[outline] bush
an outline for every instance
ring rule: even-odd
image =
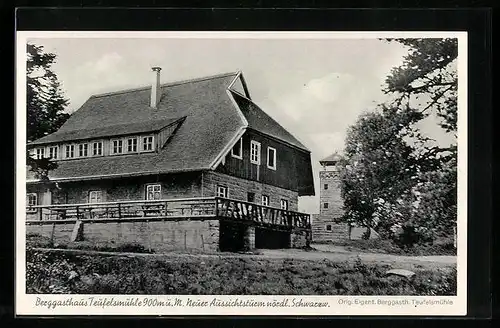
[[[447,240],[442,243],[437,244],[415,244],[411,247],[396,243],[391,240],[385,239],[373,239],[365,240],[362,239],[358,240],[348,240],[335,242],[334,245],[343,246],[348,250],[358,250],[370,252],[383,253],[398,255],[415,256],[446,255],[456,255],[456,249],[453,244],[453,241]]]
[[[439,271],[421,270],[411,279],[386,276],[385,273],[390,267],[386,265],[363,264],[359,259],[353,263],[344,262],[338,263],[327,260],[313,262],[293,259],[221,258],[202,258],[181,256],[143,257],[132,257],[66,254],[53,252],[40,253],[28,250],[27,259],[28,272],[27,289],[29,293],[119,294],[210,295],[448,295],[456,294],[456,271]]]

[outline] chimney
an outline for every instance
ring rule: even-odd
[[[155,80],[154,80],[152,84],[151,95],[151,99],[150,106],[154,108],[156,108],[160,100],[161,94],[160,79],[160,75],[161,67],[152,67],[152,71],[156,72]]]

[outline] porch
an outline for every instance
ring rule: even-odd
[[[238,200],[218,197],[206,197],[202,198],[167,199],[148,201],[144,200],[78,204],[60,204],[31,206],[26,208],[27,216],[25,225],[34,227],[40,226],[40,231],[52,231],[51,239],[59,226],[67,231],[72,230],[71,240],[77,240],[78,225],[85,225],[87,231],[97,234],[97,230],[102,230],[127,229],[124,233],[118,232],[119,240],[127,233],[130,240],[140,240],[139,235],[144,234],[143,230],[152,230],[145,238],[150,243],[151,235],[158,234],[154,230],[161,229],[170,231],[179,225],[174,223],[182,223],[186,227],[188,222],[193,222],[197,235],[206,243],[207,238],[213,238],[219,249],[233,249],[233,245],[244,245],[245,249],[261,246],[263,248],[274,243],[268,241],[276,240],[276,234],[281,235],[280,239],[289,241],[278,243],[284,248],[293,246],[294,234],[304,236],[304,240],[310,240],[311,232],[310,215],[303,213],[276,208]],[[187,245],[191,228],[187,228],[172,238],[177,240],[179,235],[184,235],[184,241],[179,244]],[[217,222],[217,233],[211,237],[206,234],[204,222],[208,223],[211,228]],[[171,237],[164,235],[160,238],[163,242]],[[42,226],[48,226],[47,229],[43,230]],[[236,235],[233,231],[240,231]]]

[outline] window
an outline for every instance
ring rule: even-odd
[[[157,200],[161,199],[161,185],[159,184],[155,184],[153,185],[148,185],[146,189],[146,199],[149,200]]]
[[[137,145],[138,141],[137,138],[129,138],[127,141],[127,152],[137,152]]]
[[[324,190],[327,190],[328,188],[328,184],[324,184]]]
[[[323,208],[326,208],[324,209],[328,208],[329,203],[328,205],[328,203],[324,203],[323,206]]]
[[[216,191],[217,197],[227,198],[228,196],[228,188],[224,186],[217,186],[217,190]]]
[[[92,146],[92,155],[95,156],[101,156],[103,154],[102,151],[103,147],[103,143],[99,141],[100,142],[94,142]]]
[[[65,157],[68,158],[74,158],[74,147],[75,149],[74,145],[66,145],[65,148]]]
[[[262,195],[261,201],[262,205],[267,206],[269,206],[269,196],[265,195]]]
[[[332,225],[328,224],[327,226],[326,224],[326,229],[327,231],[331,231],[332,229]]]
[[[102,201],[102,192],[100,190],[94,191],[96,190],[89,192],[89,203],[98,203]]]
[[[119,154],[123,153],[123,140],[113,140],[112,143],[112,154]]]
[[[143,151],[153,151],[153,136],[146,136],[148,137],[143,137],[142,150]]]
[[[251,192],[248,192],[247,195],[247,201],[249,202],[253,202],[251,203],[255,202],[255,193]]]
[[[260,143],[253,140],[251,142],[251,150],[250,157],[251,163],[255,164],[260,165],[261,148],[261,144]]]
[[[288,210],[288,201],[284,199],[281,199],[280,202],[280,208],[284,210]]]
[[[276,149],[271,147],[268,147],[267,150],[267,167],[271,169],[276,170]]]
[[[29,206],[36,206],[37,204],[37,194],[35,193],[28,193],[27,196],[26,201],[26,205]]]
[[[242,159],[242,138],[239,139],[239,140],[234,146],[231,151],[231,153],[232,157],[240,159]]]
[[[49,158],[52,159],[57,159],[58,157],[58,147],[56,146],[52,146],[54,147],[49,147]]]
[[[88,155],[88,144],[84,143],[86,144],[79,144],[79,157],[87,157]]]
[[[46,149],[42,148],[37,148],[36,151],[36,159],[40,159],[44,157],[44,150]]]

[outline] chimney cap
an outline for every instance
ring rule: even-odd
[[[152,71],[161,71],[161,67],[155,66],[153,68],[152,66]]]

